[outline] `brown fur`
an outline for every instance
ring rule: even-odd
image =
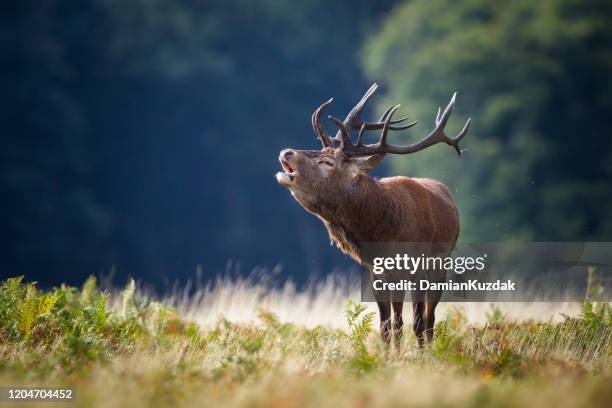
[[[382,242],[441,243],[441,247],[437,246],[435,256],[447,256],[453,249],[459,233],[459,222],[458,213],[451,194],[443,184],[435,180],[411,178],[400,176],[376,180],[366,174],[383,157],[373,157],[364,159],[346,158],[336,149],[327,148],[321,151],[284,150],[281,154],[280,161],[295,171],[293,178],[290,183],[280,175],[279,183],[286,185],[299,203],[322,220],[333,243],[362,265],[362,243]],[[424,302],[413,302],[414,328],[419,344],[423,345],[424,333],[430,341],[433,336],[433,326],[435,319],[435,309],[441,293],[428,293]],[[381,319],[381,336],[388,344],[391,328],[391,312],[393,308],[395,337],[398,343],[402,328],[402,302],[378,302]],[[438,280],[445,276],[445,271],[439,271]]]
[[[334,244],[358,262],[362,262],[360,251],[360,242],[426,242],[455,244],[458,235],[459,225],[457,211],[450,193],[442,183],[429,179],[417,179],[400,176],[377,180],[361,174],[355,182],[355,188],[352,194],[340,201],[338,206],[320,215]]]

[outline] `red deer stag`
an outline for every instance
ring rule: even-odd
[[[359,115],[379,86],[375,83],[342,121],[332,116],[328,117],[339,130],[334,139],[328,135],[321,122],[322,113],[334,98],[322,104],[312,115],[312,125],[322,145],[322,150],[304,150],[286,149],[281,151],[279,158],[283,171],[276,174],[277,182],[288,188],[299,204],[322,220],[333,243],[359,263],[371,270],[371,265],[364,264],[362,249],[364,243],[401,242],[434,244],[437,249],[431,256],[448,256],[454,248],[459,232],[458,213],[451,194],[445,185],[438,181],[400,176],[376,179],[367,175],[387,154],[411,154],[439,143],[445,143],[454,147],[458,155],[462,152],[458,144],[468,131],[469,119],[457,137],[451,139],[445,135],[444,128],[454,107],[456,93],[443,112],[438,111],[434,130],[422,140],[407,146],[397,146],[386,143],[388,130],[403,130],[412,126],[417,122],[401,125],[407,118],[392,120],[400,105],[390,107],[377,122],[363,122]],[[413,299],[413,327],[419,346],[423,346],[424,338],[432,341],[436,307],[441,295],[440,291],[425,293],[421,299]],[[403,323],[402,318],[403,302],[396,299],[377,299],[380,316],[381,339],[389,345],[392,328],[396,346],[399,347]],[[364,131],[381,130],[380,140],[374,144],[364,144]],[[355,145],[350,138],[351,131],[360,131]],[[447,271],[438,271],[436,280],[445,279]]]

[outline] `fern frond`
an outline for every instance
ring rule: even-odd
[[[36,288],[30,284],[27,288],[26,294],[20,307],[18,313],[18,330],[23,337],[27,339],[29,336],[36,317],[36,313],[38,308],[38,300],[36,297]]]

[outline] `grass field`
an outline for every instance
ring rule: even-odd
[[[294,291],[282,299],[260,293],[257,288],[234,286],[246,307],[255,308],[256,304],[275,306],[252,311],[248,318],[232,319],[231,300],[217,295],[216,304],[229,312],[224,319],[196,307],[211,301],[212,291],[204,292],[192,303],[178,296],[158,302],[143,295],[131,281],[121,292],[101,293],[92,277],[79,289],[64,286],[44,292],[16,277],[3,282],[0,288],[0,386],[57,386],[74,388],[76,400],[65,405],[73,407],[120,406],[316,406],[609,406],[612,396],[612,309],[607,303],[578,305],[579,310],[571,316],[542,317],[540,321],[514,316],[497,307],[488,307],[486,317],[474,320],[464,308],[446,307],[438,317],[435,343],[420,351],[408,327],[400,350],[387,351],[380,342],[375,328],[378,318],[369,306],[348,300],[332,290],[321,301]],[[343,324],[334,324],[334,304],[343,301]],[[325,319],[323,326],[303,313],[308,309]],[[284,317],[294,308],[294,320]]]

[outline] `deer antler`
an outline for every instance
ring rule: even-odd
[[[454,107],[456,96],[456,92],[442,114],[438,108],[434,129],[428,136],[417,142],[407,146],[396,146],[387,144],[387,135],[389,130],[395,131],[407,129],[415,125],[418,120],[401,126],[391,126],[406,121],[408,117],[392,121],[393,116],[401,105],[396,105],[388,108],[377,122],[364,122],[360,116],[368,101],[378,89],[378,85],[374,83],[355,106],[351,110],[342,122],[334,116],[328,116],[339,130],[333,140],[325,130],[321,122],[321,117],[326,107],[332,103],[333,97],[324,103],[315,110],[312,116],[312,125],[324,148],[334,146],[335,140],[340,142],[340,148],[345,155],[351,157],[379,154],[408,154],[417,152],[438,143],[443,142],[454,147],[458,154],[463,154],[458,144],[467,133],[471,119],[468,119],[460,133],[453,140],[444,134],[444,128]],[[381,136],[379,143],[363,145],[365,131],[382,129]],[[353,145],[349,132],[359,130],[357,144]]]
[[[444,132],[444,128],[454,107],[456,96],[455,92],[449,103],[442,114],[439,107],[435,122],[436,125],[434,129],[429,135],[417,142],[406,146],[396,146],[387,144],[387,135],[389,130],[397,130],[389,124],[397,123],[391,120],[400,105],[394,106],[388,109],[383,116],[385,117],[379,142],[375,144],[363,145],[363,131],[367,129],[367,124],[362,125],[357,145],[345,146],[342,150],[343,154],[350,157],[367,156],[378,154],[409,154],[417,152],[438,143],[442,142],[454,147],[457,153],[461,155],[463,151],[459,148],[459,143],[467,133],[471,119],[468,119],[463,128],[455,138],[449,138]]]
[[[339,129],[336,135],[333,139],[328,135],[323,126],[320,119],[325,109],[333,100],[333,98],[324,103],[312,113],[312,125],[324,148],[334,145],[332,141],[340,141],[340,147],[348,147],[353,145],[349,135],[351,131],[361,130],[365,125],[365,130],[375,130],[382,129],[384,125],[391,108],[386,111],[377,122],[363,122],[360,115],[369,100],[378,88],[378,86],[375,82],[348,114],[343,122],[330,115],[329,118]],[[390,126],[389,130],[403,130],[415,125],[418,121],[413,122],[402,126]],[[391,121],[390,125],[398,124],[407,120],[408,117],[397,120]]]
[[[335,139],[340,141],[346,145],[346,140],[351,141],[345,135],[350,134],[351,131],[361,130],[364,125],[366,130],[375,130],[382,129],[384,125],[391,108],[386,111],[381,117],[378,122],[364,122],[360,116],[368,101],[374,94],[378,88],[378,84],[374,83],[368,90],[361,99],[351,110],[343,121],[340,120],[330,115],[329,118],[339,129],[336,135]],[[418,121],[413,122],[402,126],[390,126],[390,130],[403,130],[414,126]],[[398,124],[405,121],[410,118],[406,117],[401,119],[395,120],[390,122],[390,125]]]
[[[313,112],[311,120],[313,129],[317,135],[321,142],[324,148],[329,147],[331,143],[330,141],[330,137],[325,130],[322,124],[320,119],[326,107],[333,102],[333,97],[328,100],[321,105]]]

